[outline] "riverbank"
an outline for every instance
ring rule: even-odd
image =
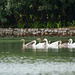
[[[0,28],[0,37],[31,37],[40,36],[44,36],[57,37],[55,36],[59,37],[70,36],[70,37],[75,36],[75,28],[50,28],[52,29],[46,28],[40,28],[42,29],[34,28],[36,29],[32,28],[30,28],[26,29],[28,28],[24,28],[18,29],[20,28]]]

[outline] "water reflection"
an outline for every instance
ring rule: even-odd
[[[75,46],[68,46],[68,48],[73,49],[71,48],[75,48]]]
[[[51,75],[49,74],[54,75],[75,75],[75,48],[64,48],[54,47],[42,49],[32,49],[30,48],[24,49],[21,47],[21,43],[0,43],[0,75]]]
[[[28,50],[32,50],[34,52],[49,52],[50,49],[52,53],[53,52],[60,52],[60,50],[64,49],[65,51],[68,50],[71,52],[75,52],[75,47],[51,47],[51,48],[39,49],[26,48],[25,49],[21,48],[21,51],[24,52]]]

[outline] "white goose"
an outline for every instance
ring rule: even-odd
[[[45,41],[46,41],[45,46],[48,47],[49,47],[50,44],[49,44],[47,39],[46,38],[42,40]]]
[[[59,48],[68,48],[68,43],[62,43],[61,39],[59,42]]]
[[[36,45],[36,40],[31,41],[35,43],[32,45],[33,50],[34,49],[44,49],[45,47],[43,43],[43,45],[37,44]]]
[[[41,39],[39,38],[36,39],[40,41],[39,42],[36,46],[37,48],[42,49],[44,48],[45,43],[41,43]]]
[[[36,40],[31,41],[33,42],[32,47],[32,49],[36,49]]]
[[[75,42],[74,44],[72,39],[67,40],[69,41],[68,44],[68,46],[73,46],[74,48],[75,44]]]
[[[23,46],[22,44],[23,49],[28,48],[29,48],[29,45],[30,47],[33,43],[34,42],[30,42],[26,44],[25,45],[25,40],[23,39],[21,39],[21,42],[23,42]]]
[[[54,42],[50,44],[49,44],[47,39],[46,38],[42,41],[46,41],[46,47],[51,48],[58,48],[58,43],[59,41]]]

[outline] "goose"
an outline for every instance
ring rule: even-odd
[[[59,41],[54,42],[50,44],[49,44],[47,39],[45,39],[47,38],[43,39],[43,41],[46,41],[46,47],[51,48],[58,48],[58,43]]]
[[[36,40],[31,41],[33,42],[32,47],[32,49],[36,49]]]
[[[34,49],[44,49],[46,47],[44,45],[46,44],[40,45],[41,44],[36,44],[36,40],[31,41],[35,43],[32,45],[33,50]]]
[[[69,41],[68,44],[69,45],[75,46],[75,42],[74,44],[72,39],[67,40]]]
[[[23,49],[28,48],[32,46],[33,42],[28,42],[30,43],[25,44],[25,40],[23,39],[21,39],[21,42],[23,42],[23,46],[22,44]]]
[[[63,48],[61,47],[66,48],[68,47],[68,43],[62,43],[61,39],[59,42],[59,48]]]
[[[36,46],[38,47],[36,48],[41,48],[39,49],[44,48],[45,43],[41,43],[41,39],[39,38],[36,39],[40,41],[39,42]]]
[[[70,48],[74,47],[75,49],[75,42],[74,44],[72,39],[67,40],[70,41],[68,43],[68,47],[72,47]]]
[[[43,41],[46,41],[45,46],[48,47],[49,47],[49,44],[47,39],[45,39],[47,38],[43,39]]]
[[[57,47],[59,42],[60,41],[55,41],[57,42],[54,42],[50,44],[48,45],[52,47]]]

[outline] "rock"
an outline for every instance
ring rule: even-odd
[[[54,28],[50,28],[52,29],[46,28],[39,28],[41,29],[35,28],[36,29],[32,28],[27,28],[29,29],[25,28],[20,28],[22,29],[17,28],[11,29],[13,28],[0,28],[0,37],[21,37],[34,36],[75,36],[75,29],[73,28],[56,28],[58,29]]]

